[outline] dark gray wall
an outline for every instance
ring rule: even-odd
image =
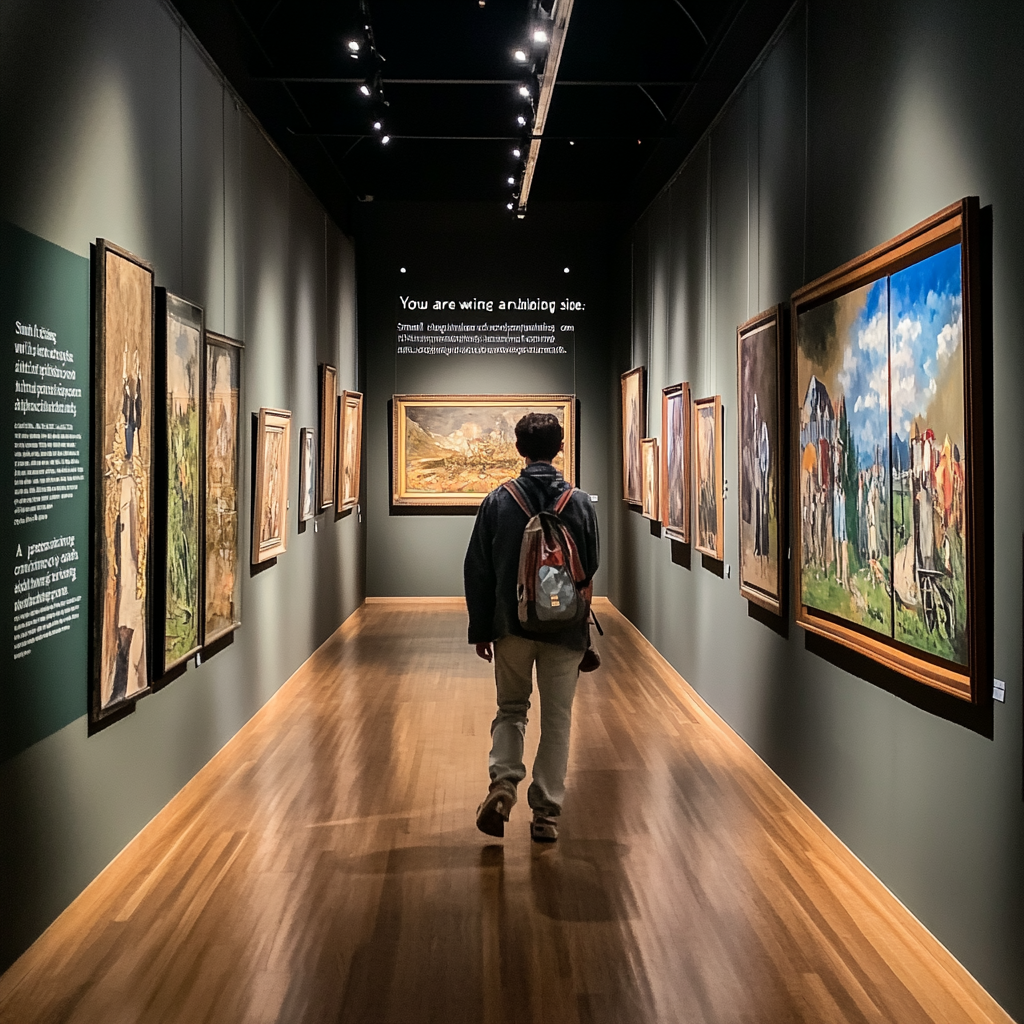
[[[0,969],[12,961],[363,600],[364,538],[357,516],[335,517],[332,509],[297,533],[298,428],[317,424],[317,363],[337,364],[340,387],[358,388],[354,250],[233,95],[170,10],[157,0],[0,0],[0,217],[84,257],[98,235],[112,240],[154,263],[157,283],[205,307],[208,328],[244,340],[243,451],[250,451],[250,412],[265,404],[293,410],[292,507],[288,550],[275,567],[243,580],[242,626],[229,647],[139,704],[136,713],[90,738],[81,718],[0,766],[4,914],[0,926]],[[243,565],[248,562],[250,466],[243,460]]]
[[[370,204],[356,210],[360,273],[360,333],[366,348],[366,410],[367,595],[462,596],[462,564],[474,519],[469,515],[425,515],[391,507],[389,403],[393,394],[551,393],[576,394],[580,401],[579,427],[580,487],[598,496],[598,519],[602,529],[610,502],[608,454],[612,432],[607,392],[612,239],[610,211],[602,206],[564,204],[534,207],[524,222],[489,204]],[[440,298],[530,296],[575,297],[588,303],[583,314],[492,313],[487,315],[518,322],[537,316],[554,323],[573,322],[578,326],[568,356],[396,356],[398,294]],[[600,571],[594,584],[598,593],[604,593],[606,575]],[[452,319],[476,314],[446,313]]]
[[[814,0],[795,17],[669,187],[636,226],[633,237],[634,298],[633,335],[615,352],[616,371],[646,363],[654,396],[666,385],[689,378],[696,396],[719,393],[725,406],[725,476],[733,485],[726,503],[725,562],[736,567],[736,326],[800,286],[967,194],[977,194],[992,213],[994,532],[994,672],[1007,683],[1007,702],[974,714],[824,646],[811,644],[792,621],[771,628],[740,599],[736,578],[719,578],[694,555],[689,569],[673,562],[667,542],[652,537],[647,522],[618,504],[612,516],[609,594],[687,679],[1016,1017],[1024,1018],[1024,811],[1021,798],[1021,559],[1023,466],[1019,457],[1024,361],[1019,312],[1024,304],[1024,78],[1024,5],[1004,2]],[[660,433],[660,405],[650,402],[650,433]]]

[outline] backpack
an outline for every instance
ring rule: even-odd
[[[585,575],[576,545],[569,530],[559,516],[575,492],[575,488],[566,489],[551,508],[533,513],[523,488],[513,479],[503,485],[528,517],[521,545],[517,584],[518,618],[525,631],[537,633],[562,632],[585,621],[590,611],[591,586],[583,587]]]

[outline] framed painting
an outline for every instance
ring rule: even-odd
[[[274,558],[287,550],[287,498],[289,490],[291,411],[261,407],[258,415],[256,457],[256,474],[253,505],[252,562],[258,564]]]
[[[346,390],[342,392],[339,402],[340,443],[337,486],[336,508],[339,512],[353,508],[358,501],[360,490],[362,441],[362,423],[363,397],[361,393]]]
[[[337,369],[327,364],[321,364],[319,370],[319,459],[317,483],[317,512],[327,507],[334,501],[337,457],[338,419],[337,402]]]
[[[241,626],[240,517],[240,470],[241,432],[240,428],[242,343],[207,330],[205,338],[205,499],[204,532],[205,570],[203,580],[204,602],[204,645],[208,645]]]
[[[739,530],[739,586],[742,597],[777,614],[782,614],[785,582],[784,561],[781,552],[785,531],[782,492],[782,386],[780,337],[783,311],[777,306],[747,321],[737,329],[738,422]]]
[[[161,645],[163,673],[185,662],[203,646],[202,580],[203,440],[202,404],[204,315],[201,308],[162,289],[157,289],[157,322],[161,343],[161,372],[163,415],[159,460],[162,491],[163,617]]]
[[[641,441],[646,433],[645,367],[637,367],[621,375],[622,423],[623,491],[623,499],[631,504],[642,505],[642,476]]]
[[[642,482],[642,516],[659,522],[661,513],[659,492],[660,474],[659,444],[657,438],[643,438],[641,442]]]
[[[793,367],[794,567],[798,623],[916,680],[973,702],[992,692],[985,606],[988,583],[986,565],[978,287],[977,198],[955,203],[902,234],[794,293],[792,311]]]
[[[91,612],[92,661],[90,715],[94,725],[150,692],[151,558],[154,434],[155,399],[154,360],[155,323],[154,274],[151,265],[105,239],[98,239],[93,250],[93,535],[92,539],[93,597]]]
[[[722,411],[720,395],[693,401],[694,437],[696,451],[695,470],[695,482],[697,518],[695,547],[699,552],[721,561],[724,557],[724,504],[722,430]]]
[[[691,538],[690,494],[692,473],[691,464],[691,399],[689,383],[684,382],[662,390],[662,425],[660,498],[661,502],[661,520],[665,534],[683,543],[689,543]]]
[[[568,482],[575,484],[576,448],[575,397],[568,395],[400,395],[393,399],[393,498],[394,505],[449,507],[478,505],[491,490],[518,475],[525,462],[515,447],[515,424],[531,411],[555,414],[564,429],[564,449],[553,462]]]
[[[304,522],[313,518],[317,511],[317,479],[317,450],[315,434],[312,428],[301,428],[300,433],[299,458],[299,521]]]

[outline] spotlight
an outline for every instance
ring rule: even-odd
[[[348,44],[348,49],[354,53],[358,53],[360,49],[360,43],[355,40],[349,40],[347,46]]]
[[[548,37],[546,31],[542,29],[536,29],[533,34],[533,40],[535,43],[544,44],[548,42]]]
[[[518,160],[521,156],[521,150],[518,148],[514,148],[512,151],[513,156]]]
[[[518,213],[518,219],[525,219],[525,213]]]
[[[391,140],[391,136],[386,134],[382,136],[381,141],[382,145],[387,145]]]
[[[529,88],[525,86],[520,86],[518,91],[520,96],[525,99],[529,99],[531,95]]]
[[[526,62],[528,58],[526,51],[522,49],[515,50],[513,55],[515,60],[521,62]]]
[[[515,178],[511,176],[509,176],[507,180],[508,184],[510,185],[514,185],[515,183]]]
[[[369,85],[365,82],[359,86],[359,91],[363,96],[368,97],[371,95],[371,89]]]
[[[526,125],[526,118],[522,115],[517,116],[517,123],[522,127]]]
[[[407,272],[405,267],[401,267],[400,269],[400,273],[404,274]]]
[[[569,267],[565,267],[563,272],[566,274],[570,273],[570,269]]]
[[[509,202],[507,205],[507,209],[511,211],[514,207],[514,203]]]
[[[570,140],[569,144],[570,146],[574,146],[575,144],[576,143],[572,140]]]
[[[372,126],[375,131],[380,131],[382,128],[382,122],[378,120],[374,121]]]

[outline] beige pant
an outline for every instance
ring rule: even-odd
[[[491,780],[508,780],[517,784],[525,778],[526,770],[523,760],[524,739],[533,686],[533,668],[536,663],[537,685],[541,703],[541,734],[527,799],[531,808],[544,815],[559,816],[564,797],[570,735],[572,705],[583,652],[552,644],[509,635],[495,642],[495,674],[498,710],[491,727],[492,745],[489,762]]]

